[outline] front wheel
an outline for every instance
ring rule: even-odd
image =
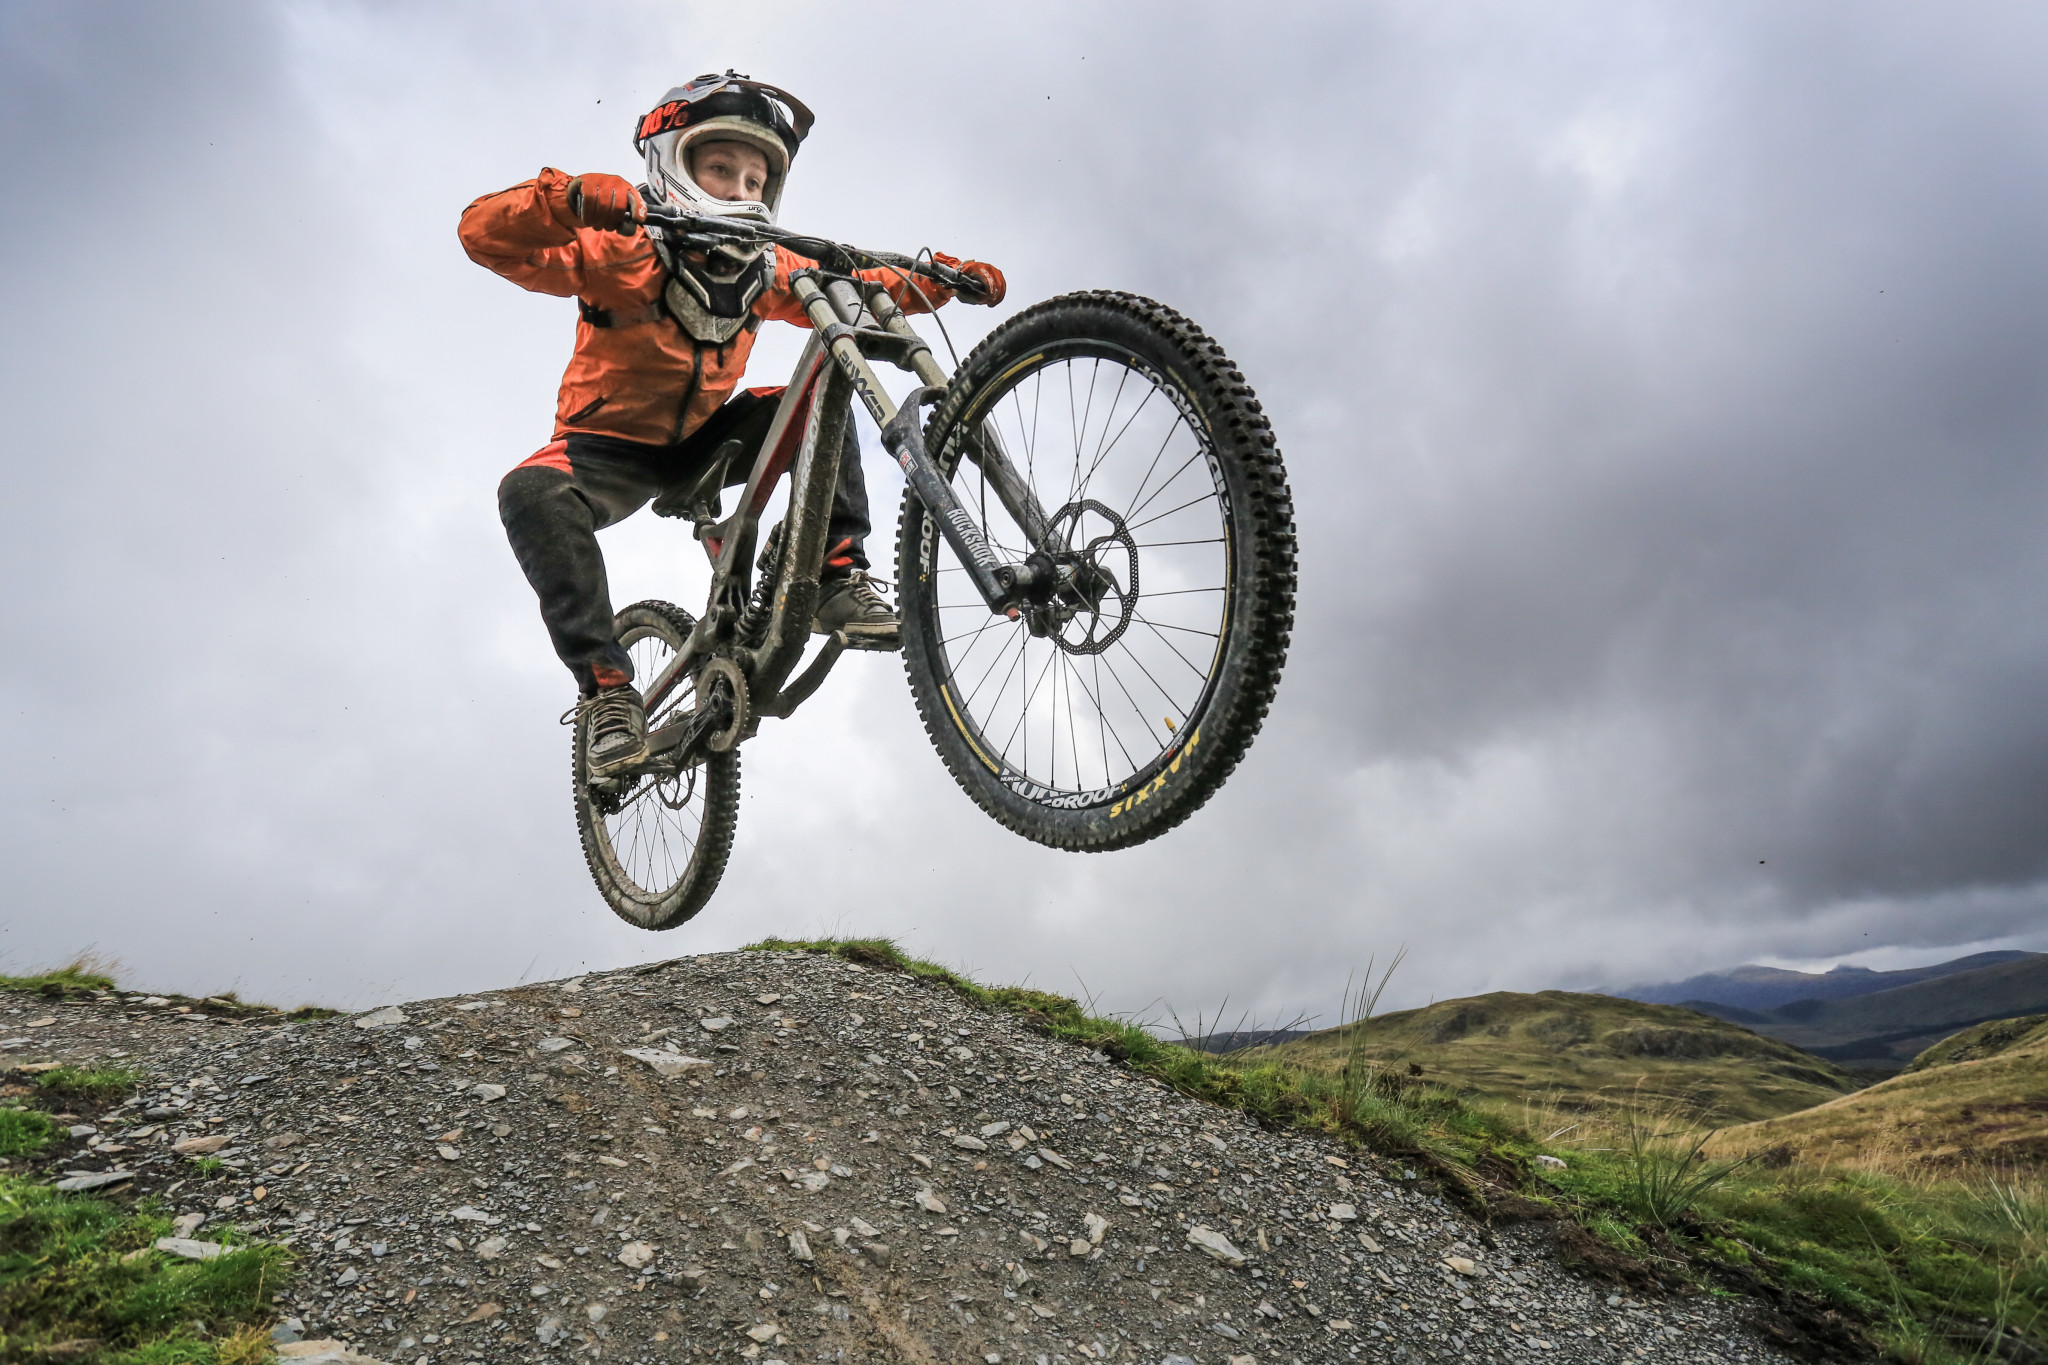
[[[984,474],[979,447],[998,448],[1035,495],[1048,524],[1045,549],[1063,572],[1062,586],[1012,620],[992,615],[915,494],[906,492],[899,529],[898,562],[906,669],[926,729],[955,780],[997,821],[1050,847],[1095,851],[1132,846],[1163,834],[1193,813],[1221,786],[1256,736],[1276,690],[1291,632],[1296,570],[1292,499],[1272,432],[1252,391],[1215,342],[1175,311],[1132,294],[1092,292],[1063,296],[1032,307],[997,329],[968,357],[927,426],[925,446],[1002,561],[1021,566],[1034,547]]]
[[[722,877],[733,839],[739,796],[738,752],[707,754],[701,763],[674,773],[642,773],[600,783],[586,782],[585,726],[575,725],[573,779],[577,824],[588,866],[605,901],[625,921],[648,930],[670,929],[690,919],[707,903]],[[686,643],[695,623],[688,613],[666,602],[642,601],[615,615],[616,637],[633,660],[635,681],[644,687]],[[648,716],[650,729],[687,715],[696,705],[695,687],[685,685],[672,692],[661,711]]]

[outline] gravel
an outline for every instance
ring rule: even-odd
[[[275,1305],[287,1335],[336,1338],[393,1365],[541,1359],[982,1362],[1028,1365],[1388,1361],[1783,1362],[1744,1301],[1702,1297],[1637,1300],[1562,1270],[1542,1226],[1486,1227],[1432,1194],[1409,1171],[1310,1136],[1272,1132],[902,974],[809,953],[714,954],[306,1024],[167,1011],[162,998],[114,992],[84,1003],[0,1010],[0,1034],[29,1027],[9,1014],[54,1015],[5,1065],[60,1061],[131,1065],[150,1078],[136,1098],[103,1113],[62,1116],[86,1131],[37,1164],[53,1178],[101,1178],[111,1194],[156,1194],[185,1217],[184,1239],[225,1220],[294,1249],[301,1271]]]

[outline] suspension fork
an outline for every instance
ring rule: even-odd
[[[850,284],[838,279],[821,288],[817,272],[806,270],[791,275],[791,288],[861,401],[880,427],[884,445],[901,466],[909,484],[959,559],[992,612],[1015,618],[1019,601],[1039,577],[1033,565],[1003,565],[990,547],[980,527],[962,507],[924,449],[919,418],[919,406],[933,395],[934,386],[920,386],[900,410],[882,388],[857,343],[858,327],[846,319],[858,319],[864,305]]]
[[[1049,542],[1050,522],[1030,484],[1020,476],[991,430],[984,423],[964,438],[964,454],[981,468],[1003,507],[1025,533],[1030,546],[1050,554],[1057,548]],[[883,327],[910,344],[910,363],[925,386],[943,390],[950,378],[883,285],[871,284],[867,292],[867,306]]]

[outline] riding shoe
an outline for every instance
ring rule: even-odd
[[[852,573],[822,581],[813,623],[814,633],[845,632],[850,643],[871,648],[893,648],[900,644],[900,618],[874,588],[872,581],[864,571],[854,569]]]
[[[642,698],[636,689],[630,683],[601,688],[594,697],[582,699],[581,705],[586,732],[586,763],[589,779],[595,781],[608,777],[641,761],[647,754],[646,718]]]

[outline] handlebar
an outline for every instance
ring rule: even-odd
[[[985,293],[979,280],[927,257],[861,248],[790,231],[773,225],[694,214],[647,205],[641,220],[648,227],[659,228],[665,237],[685,249],[706,250],[718,247],[770,243],[783,245],[833,271],[846,274],[862,268],[885,267],[930,279],[950,290],[973,300]]]

